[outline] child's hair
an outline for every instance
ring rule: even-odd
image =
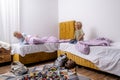
[[[75,26],[80,25],[78,26],[82,26],[82,24],[79,20],[78,22],[75,22]],[[76,25],[76,24],[77,24],[77,25]]]
[[[13,33],[14,37],[19,38],[23,37],[21,32],[16,31]]]
[[[75,29],[81,29],[82,27],[82,23],[78,21],[79,22],[75,22]]]
[[[20,32],[16,31],[13,33],[14,37],[16,37],[19,33]]]

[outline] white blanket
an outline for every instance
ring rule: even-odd
[[[11,53],[12,55],[16,53],[19,54],[24,57],[26,54],[37,52],[53,52],[57,50],[58,48],[59,43],[43,43],[45,44],[33,45],[27,45],[15,44],[11,45],[12,48]]]
[[[120,42],[116,43],[113,43],[112,46],[108,47],[109,46],[94,46],[90,47],[90,51],[89,55],[86,55],[79,52],[75,49],[75,45],[73,44],[65,43],[61,43],[59,49],[63,51],[71,52],[71,53],[86,59],[92,62],[97,66],[103,71],[107,72],[120,76]]]
[[[2,41],[0,41],[0,48],[3,48],[7,50],[10,50],[10,44]]]

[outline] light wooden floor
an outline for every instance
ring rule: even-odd
[[[120,77],[113,75],[105,73],[98,71],[93,70],[88,68],[78,66],[77,71],[79,74],[86,76],[92,79],[93,80],[120,80]],[[0,74],[6,73],[6,72],[10,71],[10,63],[6,65],[3,64],[2,67],[0,63]],[[28,67],[32,67],[38,65],[43,65],[51,63],[53,63],[53,61],[49,61],[51,62],[44,62],[36,64],[30,65],[25,65]]]

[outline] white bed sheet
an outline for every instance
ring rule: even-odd
[[[75,48],[75,45],[73,44],[65,43],[61,43],[59,47],[59,50],[66,51],[81,57],[86,59],[92,62],[102,70],[116,75],[120,76],[120,42],[115,42],[117,43],[112,43],[111,46],[94,46],[90,47],[90,51],[89,55],[86,55],[77,51]]]
[[[16,44],[12,44],[11,46],[11,50],[12,48],[11,53],[12,55],[16,53],[19,54],[24,57],[27,53],[28,54],[36,52],[53,52],[59,49],[58,48],[59,43],[43,43],[45,44],[31,45],[26,45]]]
[[[0,48],[3,48],[7,50],[10,50],[10,44],[6,42],[0,41]]]

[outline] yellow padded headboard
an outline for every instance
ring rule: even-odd
[[[76,20],[71,20],[73,21],[69,21],[61,22],[59,25],[59,38],[62,39],[73,39],[74,38],[74,34],[75,28],[74,29],[75,21]]]

